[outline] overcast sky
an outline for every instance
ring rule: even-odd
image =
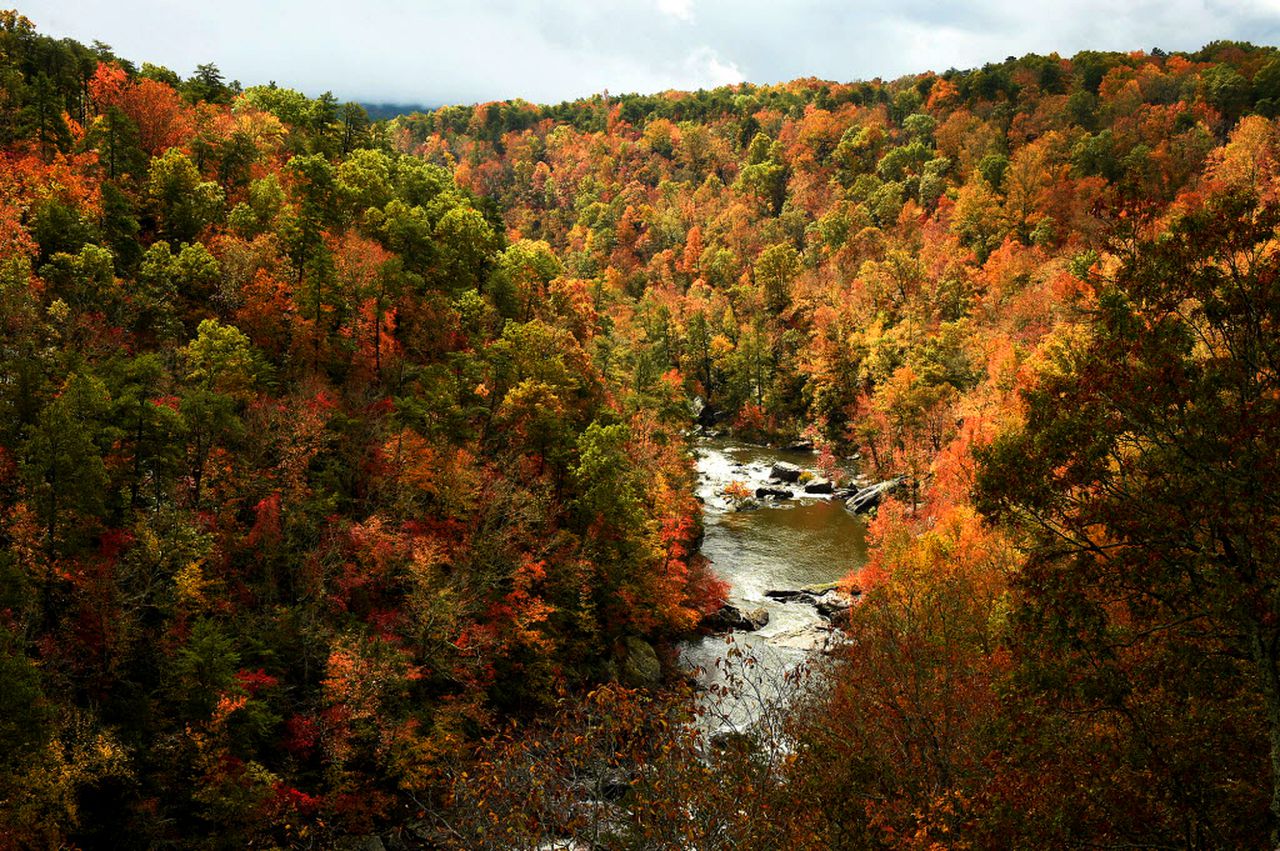
[[[20,8],[45,34],[106,42],[125,58],[166,65],[186,76],[201,62],[215,62],[226,76],[249,85],[271,81],[315,95],[329,89],[341,99],[436,104],[514,98],[550,103],[607,90],[613,93],[692,89],[742,81],[768,83],[809,76],[845,81],[969,67],[1029,52],[1071,54],[1081,49],[1194,49],[1217,38],[1280,44],[1280,0],[982,0],[978,2],[903,0],[547,0],[154,0],[30,0]]]

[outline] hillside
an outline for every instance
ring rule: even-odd
[[[329,847],[358,835],[408,847],[531,847],[552,834],[612,848],[1273,847],[1280,827],[1280,469],[1279,51],[1217,41],[1194,53],[1029,55],[976,69],[851,84],[812,80],[535,105],[515,100],[371,120],[364,108],[273,86],[227,85],[213,64],[190,76],[39,33],[12,11],[0,17],[0,708],[0,845],[16,847]],[[870,522],[871,560],[844,582],[861,600],[842,621],[847,647],[822,663],[773,727],[713,748],[700,741],[675,649],[725,597],[704,558],[690,450],[701,426],[760,443],[813,440],[819,471],[853,456],[873,479],[905,481]],[[615,811],[583,815],[581,787],[606,782]]]

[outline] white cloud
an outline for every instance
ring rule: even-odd
[[[1238,10],[1259,15],[1273,15],[1280,14],[1280,0],[1234,0],[1233,4]]]
[[[703,45],[691,52],[686,59],[685,67],[697,86],[708,88],[726,85],[731,85],[744,82],[746,78],[742,71],[736,63],[724,59],[711,47]]]
[[[45,34],[106,41],[128,59],[161,63],[189,75],[198,63],[215,61],[227,76],[249,84],[273,81],[314,94],[330,89],[340,98],[441,104],[521,97],[549,103],[606,90],[617,93],[708,87],[742,81],[764,84],[811,76],[846,81],[976,66],[1013,54],[1138,49],[1194,50],[1215,39],[1243,39],[1259,44],[1280,43],[1280,0],[1061,0],[1053,5],[1016,0],[983,0],[945,4],[931,0],[542,0],[536,4],[518,0],[361,0],[360,14],[352,15],[350,0],[222,0],[217,4],[185,0],[23,0],[23,10]]]
[[[658,11],[667,16],[686,22],[692,23],[694,19],[693,0],[655,0]]]

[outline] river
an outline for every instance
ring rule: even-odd
[[[709,686],[724,681],[723,661],[730,646],[741,648],[757,661],[750,676],[760,679],[748,689],[769,694],[782,692],[781,675],[798,664],[830,638],[829,626],[811,605],[801,602],[782,602],[764,596],[771,589],[795,589],[838,581],[866,561],[865,523],[850,513],[838,498],[801,495],[786,501],[762,500],[758,510],[736,511],[722,491],[732,481],[744,482],[750,490],[769,483],[769,471],[774,461],[787,461],[811,470],[817,457],[814,453],[766,449],[723,439],[707,439],[697,444],[698,496],[702,499],[705,534],[702,547],[715,572],[729,583],[728,601],[744,611],[762,607],[769,613],[769,624],[755,633],[735,632],[728,636],[709,636],[686,643],[681,653],[685,665],[699,669],[700,685]],[[753,721],[761,700],[733,700],[717,716],[715,727],[739,728]],[[784,486],[801,494],[801,487]]]

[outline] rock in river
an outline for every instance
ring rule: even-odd
[[[758,487],[755,491],[756,498],[761,499],[767,498],[786,499],[790,499],[793,495],[792,491],[783,488],[767,487]]]
[[[733,631],[756,631],[767,625],[769,621],[769,612],[763,608],[756,608],[745,612],[730,604],[726,604],[717,611],[703,618],[701,624],[702,628],[714,633],[719,633]]]
[[[766,597],[784,602],[798,602],[813,605],[824,619],[832,620],[848,611],[853,606],[855,596],[836,587],[811,587],[797,590],[783,589],[765,591]]]
[[[830,480],[819,477],[811,480],[803,486],[806,494],[823,495],[828,495],[834,493],[834,485]]]
[[[827,620],[832,620],[847,613],[852,606],[854,601],[853,596],[840,590],[831,590],[814,598],[814,604],[819,614]]]
[[[794,464],[779,461],[773,464],[770,471],[770,478],[776,480],[786,482],[793,483],[798,481],[802,473],[801,468]]]

